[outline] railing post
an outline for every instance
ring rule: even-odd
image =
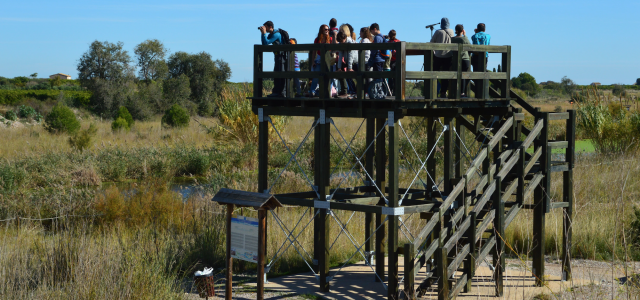
[[[253,78],[254,76],[253,85],[253,97],[259,98],[263,96],[263,80],[261,77],[263,70],[263,52],[259,49],[260,45],[254,45],[254,67]]]
[[[395,81],[393,94],[394,93],[396,101],[403,101],[405,100],[406,68],[406,54],[405,50],[406,46],[405,42],[400,42],[398,43],[394,43],[396,48],[396,66],[394,82]]]
[[[294,89],[295,86],[294,81],[297,78],[291,77],[293,78],[286,78],[285,80],[286,84],[286,88],[287,98],[295,98],[295,94]],[[287,51],[287,70],[284,71],[286,72],[291,72],[295,71],[295,51]]]
[[[447,269],[448,265],[447,258],[448,253],[446,248],[441,247],[437,249],[435,253],[437,265],[436,270],[438,281],[437,289],[438,295],[438,300],[449,300],[449,277]]]
[[[467,281],[464,290],[465,293],[470,292],[472,288],[473,278],[475,271],[475,263],[476,265],[475,257],[477,256],[476,243],[476,225],[477,227],[476,213],[472,211],[469,213],[470,223],[466,233],[467,242],[469,246],[469,252],[466,259],[464,263],[464,271],[467,275]]]
[[[326,59],[326,55],[327,51],[326,46],[322,43],[320,53],[321,57],[320,58],[320,71],[318,76],[319,82],[319,99],[326,99],[330,98],[330,81],[328,76],[329,70]]]
[[[511,60],[511,46],[506,46],[508,50],[504,53],[502,53],[502,70],[500,70],[506,74],[506,79],[502,79],[501,92],[501,98],[505,98],[506,100],[510,100],[510,90],[511,84],[510,80]]]
[[[358,64],[357,87],[357,99],[362,100],[364,99],[365,93],[365,86],[366,78],[363,74],[363,73],[366,69],[365,64],[366,64],[365,59],[365,54],[366,50],[363,50],[359,52]]]
[[[234,205],[232,204],[227,204],[226,217],[226,267],[225,274],[226,278],[225,285],[225,300],[232,300],[232,277],[233,259],[231,255],[231,220],[233,215],[233,211]]]
[[[496,244],[493,250],[494,281],[496,285],[496,296],[502,297],[503,293],[503,276],[505,259],[504,254],[505,239],[504,222],[505,215],[504,212],[504,203],[501,199],[502,197],[501,192],[502,188],[501,184],[503,179],[499,176],[495,176],[495,190],[492,196],[493,203],[493,207],[495,210],[494,227],[496,238]]]
[[[487,79],[482,79],[480,82],[480,88],[479,88],[481,96],[476,95],[476,98],[485,99],[489,99],[489,80]],[[487,61],[486,52],[482,51],[480,62],[481,71],[484,75],[487,71]]]
[[[415,264],[414,260],[415,252],[415,247],[413,243],[406,243],[404,246],[404,290],[405,300],[416,300],[415,289]]]
[[[456,88],[455,99],[459,99],[461,98],[462,88],[462,62],[463,48],[463,44],[458,44],[457,59],[457,83]]]
[[[424,79],[424,95],[425,99],[437,99],[437,79]],[[433,64],[434,66],[433,59],[433,50],[426,50],[424,56],[424,70],[428,72],[429,71],[433,71]]]

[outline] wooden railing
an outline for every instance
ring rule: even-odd
[[[437,80],[451,80],[455,85],[455,89],[450,89],[449,99],[460,99],[463,92],[468,95],[468,91],[462,91],[462,80],[474,80],[479,92],[478,99],[491,99],[489,85],[489,80],[499,80],[499,85],[494,87],[500,90],[499,98],[506,100],[511,97],[508,91],[510,86],[511,46],[496,46],[425,43],[397,42],[398,43],[364,44],[357,43],[345,44],[309,44],[287,45],[254,45],[254,98],[263,98],[263,78],[284,78],[287,82],[286,86],[287,98],[294,98],[293,83],[293,78],[319,78],[319,99],[325,99],[330,98],[330,79],[353,79],[356,83],[356,99],[364,99],[365,92],[364,87],[366,78],[384,78],[395,79],[396,83],[392,92],[394,100],[405,101],[405,80],[424,80],[424,99],[437,99]],[[276,72],[263,70],[264,52],[278,52],[283,53],[292,58],[294,53],[308,53],[310,61],[316,51],[320,51],[320,71],[302,70],[298,72],[294,71],[294,59],[288,59],[288,71]],[[486,67],[486,60],[481,60],[483,72],[462,72],[462,56],[464,51],[480,53],[481,56],[485,52],[502,54],[501,65],[499,72],[487,72]],[[353,72],[329,72],[329,66],[325,60],[327,51],[354,51],[359,51],[358,65],[360,70]],[[392,72],[386,71],[365,71],[365,54],[367,50],[373,51],[382,50],[390,50],[395,51],[396,68]],[[448,50],[454,52],[453,71],[434,71],[434,50]],[[407,71],[406,62],[406,56],[424,56],[424,71]],[[309,69],[313,62],[309,61]]]

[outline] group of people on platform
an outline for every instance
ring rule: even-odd
[[[314,44],[367,43],[390,43],[401,42],[396,37],[396,31],[392,29],[387,35],[383,35],[378,24],[374,23],[367,27],[360,28],[358,37],[352,25],[346,23],[337,27],[337,20],[333,17],[328,25],[324,24],[320,26],[317,36],[314,40]],[[365,60],[365,66],[359,66],[359,51],[351,51],[327,51],[324,60],[332,72],[350,72],[362,69],[368,71],[393,71],[396,67],[396,51],[384,50],[364,50]],[[440,24],[441,28],[434,33],[431,39],[430,43],[452,43],[482,45],[490,45],[490,35],[485,33],[486,27],[484,23],[478,24],[474,34],[469,42],[463,24],[455,25],[455,31],[451,29],[448,18],[442,18]],[[297,39],[288,37],[288,33],[281,29],[275,29],[273,21],[267,21],[259,29],[261,33],[261,41],[263,45],[297,44]],[[474,72],[485,72],[484,67],[488,59],[488,53],[482,52],[469,54],[466,50],[462,55],[462,71],[467,72],[473,67]],[[352,79],[331,79],[332,96],[339,98],[351,98],[356,96],[356,86]],[[447,50],[435,50],[433,71],[448,71],[452,69],[452,60],[454,52]],[[296,97],[318,97],[318,78],[314,78],[308,85],[308,90],[303,96],[299,79],[294,79]],[[275,58],[274,71],[286,71],[289,57],[283,52],[275,52]],[[285,97],[285,79],[274,79],[273,93],[267,97]],[[313,52],[309,60],[311,71],[321,71],[321,52]],[[446,98],[450,80],[441,80],[439,97]],[[395,82],[390,78],[388,82],[384,81],[386,91],[390,92],[394,90]],[[300,65],[297,55],[294,53],[295,71],[300,71]],[[369,78],[364,83],[368,86],[372,86],[373,79]],[[462,81],[462,92],[466,90],[467,80]],[[365,88],[371,99],[375,91]],[[462,97],[467,97],[463,92]]]

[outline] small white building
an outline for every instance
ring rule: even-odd
[[[66,74],[60,73],[56,73],[58,74],[50,75],[49,78],[52,79],[57,79],[55,78],[64,79],[71,79],[71,76]]]

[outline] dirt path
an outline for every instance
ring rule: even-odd
[[[525,263],[514,259],[507,259],[504,296],[500,298],[494,296],[494,285],[491,280],[492,272],[486,263],[482,263],[474,277],[472,291],[468,293],[461,293],[457,299],[532,299],[536,298],[549,299],[640,299],[640,288],[628,288],[620,283],[625,281],[625,274],[640,274],[640,263],[631,263],[625,268],[621,263],[602,262],[586,260],[573,260],[573,278],[569,281],[561,281],[561,266],[559,261],[547,260],[545,267],[546,286],[536,288],[530,271],[531,261]],[[375,281],[371,268],[361,262],[344,268],[336,274],[337,269],[332,269],[331,274],[335,276],[331,283],[331,291],[327,293],[317,292],[317,281],[311,272],[298,274],[270,279],[266,286],[265,299],[289,299],[293,300],[306,299],[386,299],[387,293],[383,284]],[[234,285],[233,299],[256,299],[255,288],[255,281]],[[216,296],[209,299],[224,299],[224,286],[217,286]],[[421,299],[436,299],[437,295],[435,290],[431,290]],[[416,277],[416,283],[422,282],[425,276],[423,272]],[[400,260],[400,278],[403,276],[402,260]],[[193,299],[197,299],[197,295],[188,295]]]

